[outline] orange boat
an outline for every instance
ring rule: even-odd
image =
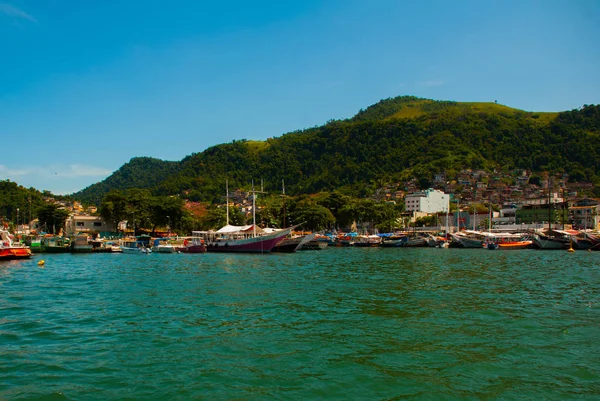
[[[510,241],[498,242],[497,245],[498,249],[508,250],[513,249],[527,249],[531,247],[533,243],[533,241],[529,240],[524,240],[520,241]]]
[[[0,232],[0,260],[22,259],[26,258],[30,258],[32,254],[31,249],[27,246],[22,245],[13,243],[12,236],[7,230],[2,229]]]

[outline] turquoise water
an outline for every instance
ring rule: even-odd
[[[196,254],[150,255],[95,254],[38,255],[28,261],[0,263],[0,399],[15,400],[197,399],[279,400],[334,399],[386,400],[405,398],[430,399],[590,399],[600,396],[600,252],[525,251],[497,251],[458,249],[398,249],[330,248],[322,251],[259,255]],[[36,264],[42,258],[46,261],[44,269]]]

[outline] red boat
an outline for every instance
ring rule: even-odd
[[[21,259],[30,258],[32,254],[30,247],[24,245],[18,244],[13,243],[13,236],[6,230],[2,229],[0,232],[0,260],[4,260]]]
[[[190,238],[185,238],[182,246],[176,246],[176,250],[179,252],[190,253],[203,253],[207,251],[206,246],[203,239],[198,237],[188,237]]]

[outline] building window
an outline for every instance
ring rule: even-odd
[[[79,227],[84,227],[84,222],[76,222],[76,226]]]
[[[95,227],[99,227],[103,224],[100,222],[93,222],[93,226]]]

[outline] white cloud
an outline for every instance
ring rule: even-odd
[[[9,178],[11,177],[27,175],[31,173],[31,169],[12,169],[7,167],[3,165],[0,165],[0,178],[4,179],[4,177],[8,177]]]
[[[72,177],[91,177],[106,176],[111,175],[112,171],[99,167],[89,166],[76,164],[68,165],[68,169],[64,171],[64,175]]]
[[[7,3],[0,3],[0,13],[7,15],[7,16],[17,18],[24,19],[28,20],[32,22],[37,22],[37,21],[34,17],[19,9]]]
[[[4,165],[0,165],[0,180],[9,180],[27,188],[32,187],[40,191],[44,190],[48,190],[55,194],[70,194],[78,191],[96,182],[101,181],[113,173],[113,171],[100,167],[78,164],[73,164],[69,165],[56,163],[56,164],[41,166],[29,166],[22,168],[11,168]]]
[[[19,177],[30,176],[34,175],[48,179],[59,179],[81,177],[99,177],[111,175],[112,171],[101,167],[99,167],[76,164],[66,165],[54,164],[53,165],[43,166],[32,166],[25,168],[16,169],[0,165],[0,179],[8,178],[14,180]]]
[[[426,87],[437,87],[442,86],[446,84],[446,81],[444,80],[431,80],[427,81],[424,81],[419,83],[419,85]]]

